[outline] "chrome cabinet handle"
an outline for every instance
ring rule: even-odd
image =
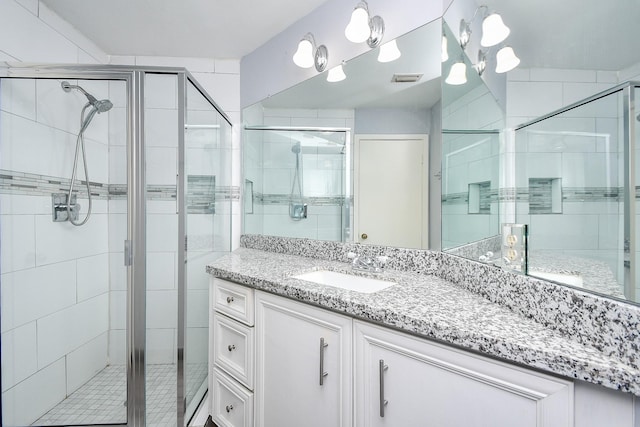
[[[319,382],[320,386],[322,386],[324,382],[324,378],[329,374],[326,372],[324,372],[324,349],[329,345],[325,342],[324,338],[320,338],[320,353],[319,374]]]
[[[229,412],[234,409],[233,405],[227,405],[226,408],[225,407],[227,413],[231,413]]]
[[[227,303],[229,303],[229,304],[233,302],[234,300],[235,299],[231,296],[230,296],[226,298]]]
[[[379,363],[379,379],[380,389],[379,393],[380,401],[380,417],[384,418],[385,414],[385,407],[388,403],[384,396],[384,372],[388,369],[388,365],[385,365],[384,360],[380,358]]]
[[[228,345],[228,351],[230,352],[236,349],[236,346],[232,344],[233,345]]]

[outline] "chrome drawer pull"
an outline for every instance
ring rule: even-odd
[[[324,372],[324,349],[329,345],[325,342],[324,338],[320,338],[320,357],[319,378],[319,382],[320,386],[322,386],[324,381],[324,377],[325,377],[329,374],[326,372]]]
[[[234,345],[229,345],[228,347],[228,351],[230,352],[236,349],[236,346]]]
[[[380,417],[385,417],[385,407],[388,403],[384,396],[384,372],[389,368],[385,364],[383,359],[379,359],[379,376],[380,392],[379,390],[380,398]]]
[[[226,408],[225,407],[227,413],[231,413],[229,412],[234,409],[233,405],[227,405]]]
[[[233,302],[234,300],[235,299],[231,296],[230,296],[226,298],[227,303],[229,303],[229,304]]]

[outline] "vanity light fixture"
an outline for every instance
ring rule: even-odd
[[[442,35],[441,55],[441,60],[444,64],[449,58],[448,51],[448,40],[445,34]]]
[[[377,60],[382,63],[391,62],[397,59],[401,56],[401,53],[397,46],[396,40],[394,39],[380,46],[379,54]]]
[[[480,42],[481,46],[486,47],[494,46],[500,43],[506,39],[510,33],[510,29],[505,25],[500,15],[495,12],[485,15],[489,8],[485,5],[481,5],[476,10],[473,15],[472,19],[468,22],[462,19],[460,23],[459,34],[459,39],[461,47],[464,50],[469,42],[471,37],[471,25],[481,9],[484,10],[485,16],[482,23],[482,36]]]
[[[482,50],[479,50],[478,53],[477,61],[473,66],[474,70],[475,69],[479,76],[481,76],[485,70],[486,68],[487,60],[486,56],[486,52]]]
[[[349,22],[345,29],[345,35],[348,40],[354,43],[361,43],[366,41],[371,48],[378,46],[381,42],[384,34],[384,20],[378,15],[370,17],[367,1],[363,0],[356,5],[353,11]]]
[[[466,65],[462,59],[452,65],[448,75],[445,81],[447,84],[454,85],[461,85],[467,83],[466,70]]]
[[[316,46],[315,40],[312,33],[307,33],[300,41],[297,49],[293,56],[293,62],[298,66],[302,68],[310,68],[315,65],[316,70],[319,72],[325,71],[328,60],[328,50],[325,45]]]
[[[516,55],[512,47],[508,46],[504,46],[498,51],[496,55],[496,73],[504,73],[509,71],[513,69],[519,65],[520,59]]]
[[[343,69],[343,65],[342,63],[332,68],[328,71],[327,78],[327,82],[338,82],[346,79],[346,76]]]

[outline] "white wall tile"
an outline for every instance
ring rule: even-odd
[[[186,353],[186,360],[187,364],[205,364],[208,360],[208,355],[209,331],[208,327],[197,328],[195,327],[189,327],[186,332],[186,346],[188,350]]]
[[[14,426],[23,426],[30,425],[66,397],[65,376],[65,360],[62,358],[48,366],[6,392],[2,392],[3,415],[3,425]]]
[[[127,268],[124,263],[124,252],[110,252],[109,255],[109,284],[110,290],[127,290]]]
[[[178,111],[167,109],[153,109],[147,108],[145,111],[145,139],[147,147],[178,147],[178,134],[179,130],[178,123]]]
[[[148,147],[146,150],[146,176],[148,185],[176,185],[177,161],[177,149],[175,148]]]
[[[28,268],[34,267],[36,258],[35,217],[32,215],[2,215],[0,218],[0,246],[2,249],[0,252],[0,259],[1,271],[5,273]]]
[[[101,254],[108,252],[108,214],[97,214],[92,216],[85,225],[77,227],[67,222],[52,222],[51,216],[37,215],[35,220],[36,226],[36,261],[37,265],[49,264],[83,257]],[[81,215],[86,211],[82,210]]]
[[[70,306],[76,302],[76,280],[75,261],[71,261],[9,273],[2,275],[1,299],[2,309],[2,330],[6,331]]]
[[[77,46],[40,20],[29,11],[14,1],[1,1],[0,6],[0,40],[3,40],[3,51],[23,62],[42,63],[77,63]]]
[[[530,71],[530,80],[544,82],[542,81],[559,82],[596,82],[596,71],[592,70],[562,69],[538,68],[532,68]]]
[[[563,106],[562,92],[562,83],[550,82],[508,82],[507,87],[508,100],[507,103],[507,114],[510,116],[532,116],[537,117],[556,110]]]
[[[36,120],[36,86],[35,79],[5,78],[0,81],[0,109],[7,112],[32,120]]]
[[[42,318],[38,319],[38,367],[42,368],[75,349],[95,338],[108,330],[109,318],[109,300],[108,295],[104,294]]]
[[[109,294],[109,330],[126,330],[127,306],[127,294],[126,290],[119,290],[117,291],[111,291]]]
[[[530,226],[530,246],[531,250],[565,249],[597,249],[599,236],[598,231],[598,227],[599,219],[597,215],[531,215]]]
[[[149,252],[147,255],[147,290],[159,290],[176,289],[176,265],[177,261],[175,252]]]
[[[176,363],[175,346],[175,342],[176,338],[174,329],[148,329],[146,336],[146,360],[148,364],[172,364]]]
[[[215,59],[215,73],[232,74],[240,74],[240,60],[234,59]]]
[[[127,359],[126,350],[126,331],[122,329],[118,330],[110,329],[109,332],[109,348],[108,352],[109,362],[110,365],[122,365],[126,364]]]
[[[3,392],[25,379],[37,371],[37,356],[36,323],[31,322],[20,327],[2,333],[1,339],[3,348],[1,353],[2,365],[2,390]]]
[[[145,80],[144,97],[145,109],[153,108],[168,109],[177,109],[177,77],[174,75],[152,74],[147,74]]]
[[[83,385],[90,379],[107,366],[108,362],[107,356],[108,354],[108,331],[104,333],[68,354],[66,359],[67,377],[67,394],[71,394]]]
[[[186,293],[187,302],[186,315],[186,323],[188,328],[193,328],[200,327],[205,328],[208,326],[209,312],[208,299],[209,301],[209,293],[208,289],[188,289]]]
[[[215,101],[223,111],[240,111],[240,74],[224,74],[202,73],[194,73],[194,76],[197,80]]]
[[[127,237],[127,215],[124,213],[118,213],[116,214],[112,213],[108,215],[108,251],[113,252],[124,251],[124,242]]]
[[[77,261],[77,296],[79,302],[105,293],[109,291],[109,254],[106,253],[91,257],[79,258]]]
[[[146,304],[147,308],[147,329],[168,329],[177,327],[177,291],[173,290],[162,290],[160,291],[148,291]]]
[[[147,216],[147,252],[173,252],[177,250],[178,240],[178,219],[174,212],[174,215],[156,214],[151,214]]]

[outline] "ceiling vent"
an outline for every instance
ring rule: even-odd
[[[391,80],[391,82],[398,83],[411,83],[419,81],[423,75],[424,74],[414,73],[406,73],[402,74],[394,74]]]

